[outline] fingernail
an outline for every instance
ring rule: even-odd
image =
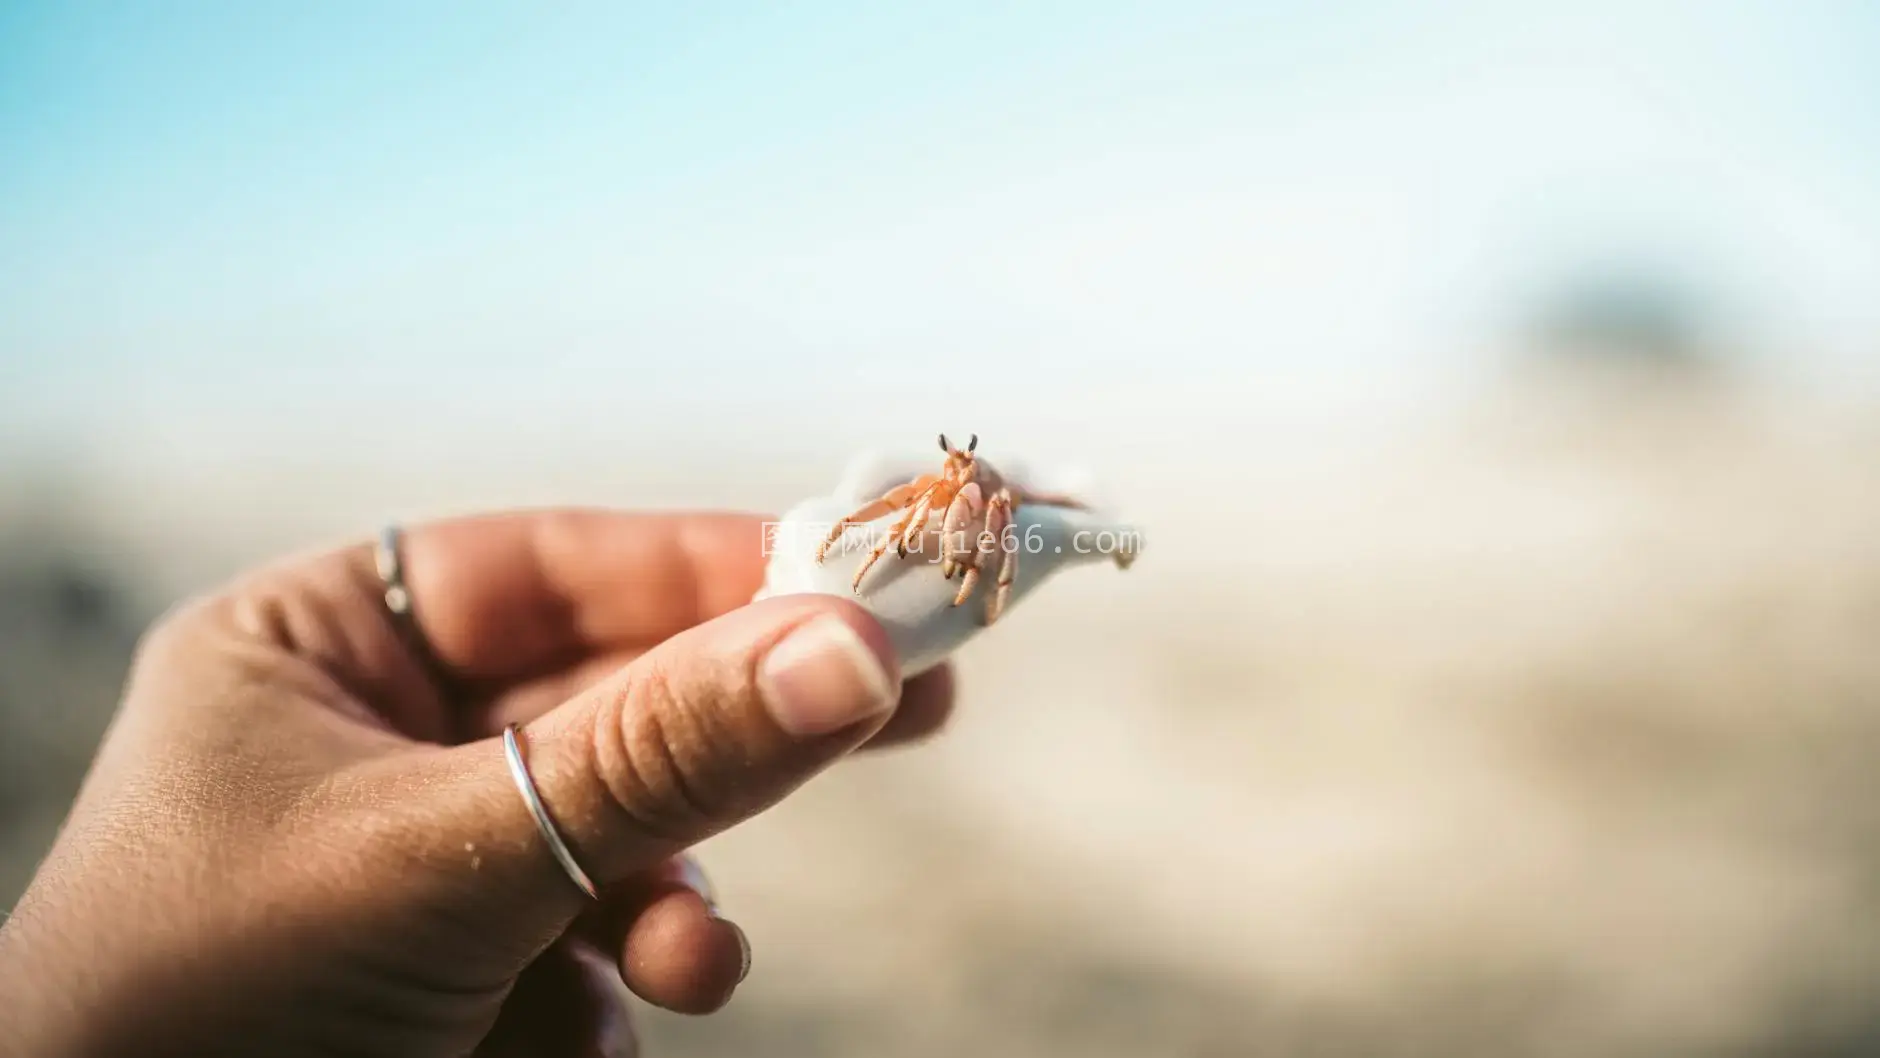
[[[740,970],[736,982],[740,985],[747,978],[750,971],[752,958],[751,946],[747,936],[741,928],[734,923],[727,922],[734,933],[740,946],[741,960]]]
[[[690,854],[683,854],[677,857],[679,872],[679,882],[699,894],[705,904],[708,914],[715,918],[721,917],[720,908],[715,890],[700,864]]]
[[[804,737],[830,733],[890,710],[898,696],[881,661],[853,627],[832,613],[805,623],[772,649],[761,665],[758,679],[760,693],[774,719],[786,732]]]

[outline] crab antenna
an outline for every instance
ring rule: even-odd
[[[976,433],[971,435],[966,451],[970,453],[975,451],[977,443],[977,436]]]
[[[940,448],[944,452],[951,451],[944,433],[940,434],[938,439]]]

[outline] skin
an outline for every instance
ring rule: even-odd
[[[762,577],[758,516],[560,511],[486,516],[412,527],[403,550],[418,621],[445,678],[440,682],[395,632],[367,543],[262,568],[165,616],[141,644],[121,707],[59,839],[0,938],[0,1055],[637,1055],[628,995],[678,1012],[709,1013],[727,1002],[751,965],[748,941],[687,878],[685,849],[768,808],[851,751],[910,743],[936,732],[953,706],[952,674],[944,667],[901,685],[883,631],[852,601],[820,595],[748,602]],[[882,660],[901,697],[892,710],[822,734],[791,735],[762,707],[754,673],[767,648],[821,615],[836,615]],[[497,735],[510,720],[522,722],[529,769],[575,855],[603,890],[598,905],[579,892],[552,859],[506,769]]]

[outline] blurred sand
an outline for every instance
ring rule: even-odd
[[[954,729],[932,746],[844,765],[759,822],[707,845],[703,858],[756,948],[753,977],[732,1007],[708,1020],[647,1015],[652,1054],[897,1055],[1011,1054],[1848,1055],[1880,1050],[1880,816],[1870,779],[1880,742],[1880,416],[1835,414],[1705,385],[1658,388],[1549,377],[1413,431],[1257,452],[1200,446],[1198,429],[1108,454],[1106,489],[1145,530],[1146,552],[1133,570],[1076,569],[959,658],[965,697]],[[779,508],[826,475],[823,467],[743,461],[743,480],[715,470],[598,483],[572,467],[414,482],[326,466],[156,482],[92,473],[13,510],[0,553],[21,584],[63,555],[94,556],[131,589],[120,618],[73,627],[136,626],[167,599],[256,559],[435,510],[551,501]],[[0,674],[8,844],[0,866],[9,904],[50,832],[122,672],[124,634],[61,632],[13,590]],[[21,528],[27,510],[67,512],[53,528]]]

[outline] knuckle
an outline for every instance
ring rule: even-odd
[[[145,628],[138,638],[133,652],[132,669],[142,671],[176,662],[186,655],[207,630],[213,627],[226,607],[226,600],[218,595],[198,595],[185,597],[173,603]]]
[[[597,712],[593,741],[596,774],[630,824],[654,839],[681,842],[695,841],[735,808],[722,769],[716,763],[729,743],[726,732],[713,722],[711,704],[680,692],[671,676],[654,665],[633,673]]]

